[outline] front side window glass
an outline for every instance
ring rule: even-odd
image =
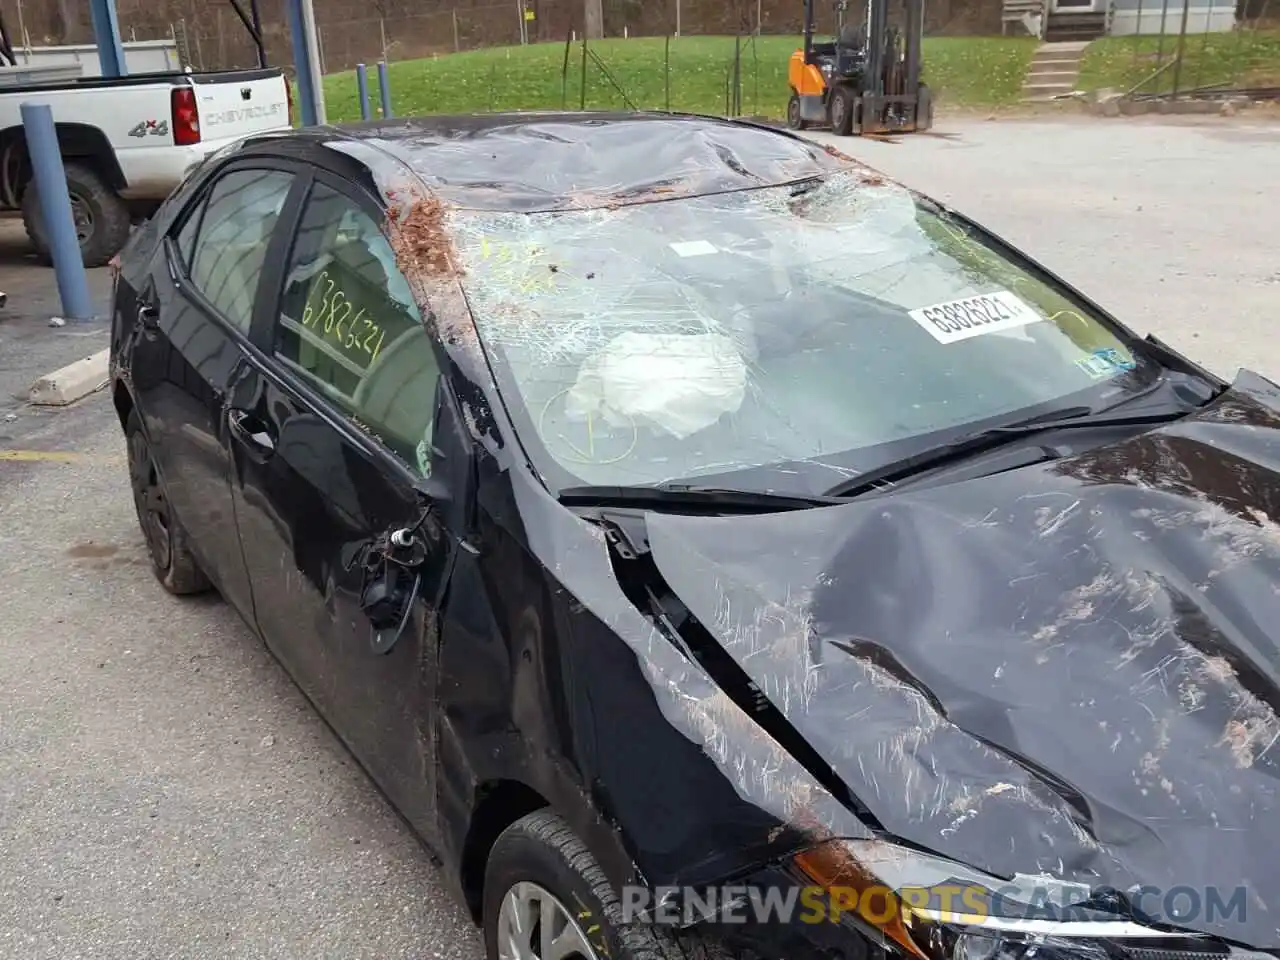
[[[392,249],[377,223],[351,199],[318,183],[307,200],[287,269],[274,347],[278,358],[407,463],[425,475],[430,469],[430,444],[440,372],[436,356],[405,278],[398,270]]]

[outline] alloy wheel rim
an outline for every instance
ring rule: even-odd
[[[130,472],[135,504],[145,537],[156,565],[162,570],[168,570],[171,552],[168,507],[159,483],[159,479],[145,439],[141,434],[135,434],[130,438],[129,449]]]
[[[521,882],[512,886],[503,898],[497,921],[498,960],[568,960],[575,957],[584,960],[598,960],[598,956],[574,918],[559,900],[537,883]]]

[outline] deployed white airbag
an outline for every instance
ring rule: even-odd
[[[650,334],[627,331],[611,340],[600,354],[584,364],[566,399],[566,413],[571,417],[585,419],[589,414],[602,416],[609,424],[656,428],[682,439],[713,424],[723,413],[737,411],[744,398],[748,368],[733,340],[723,334]]]

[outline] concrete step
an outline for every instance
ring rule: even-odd
[[[1074,83],[1080,72],[1076,70],[1058,71],[1039,71],[1032,69],[1024,79],[1024,84],[1043,83]]]
[[[1080,52],[1065,51],[1063,52],[1038,52],[1033,56],[1032,64],[1070,63],[1073,64],[1078,63],[1083,58]]]
[[[1039,83],[1035,84],[1027,83],[1022,88],[1023,99],[1033,99],[1039,97],[1049,97],[1056,94],[1071,93],[1074,89],[1074,83]]]
[[[1050,29],[1048,32],[1050,36],[1061,38],[1071,38],[1080,40],[1082,42],[1088,42],[1100,38],[1105,35],[1105,30],[1100,28],[1095,30],[1073,29],[1069,30],[1065,29],[1057,30]]]
[[[1052,53],[1064,53],[1073,52],[1079,54],[1083,52],[1088,45],[1089,41],[1062,41],[1042,44],[1036,51],[1036,55],[1040,55]]]

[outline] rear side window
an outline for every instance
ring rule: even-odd
[[[379,225],[350,198],[317,183],[305,206],[286,273],[274,345],[277,357],[311,386],[325,395],[408,464],[427,475],[439,371],[436,357],[407,282],[396,266],[394,254]]]
[[[237,170],[219,177],[208,194],[203,209],[193,211],[178,234],[178,248],[192,284],[218,313],[245,334],[249,331],[255,298],[269,240],[293,182],[292,174],[271,170]]]

